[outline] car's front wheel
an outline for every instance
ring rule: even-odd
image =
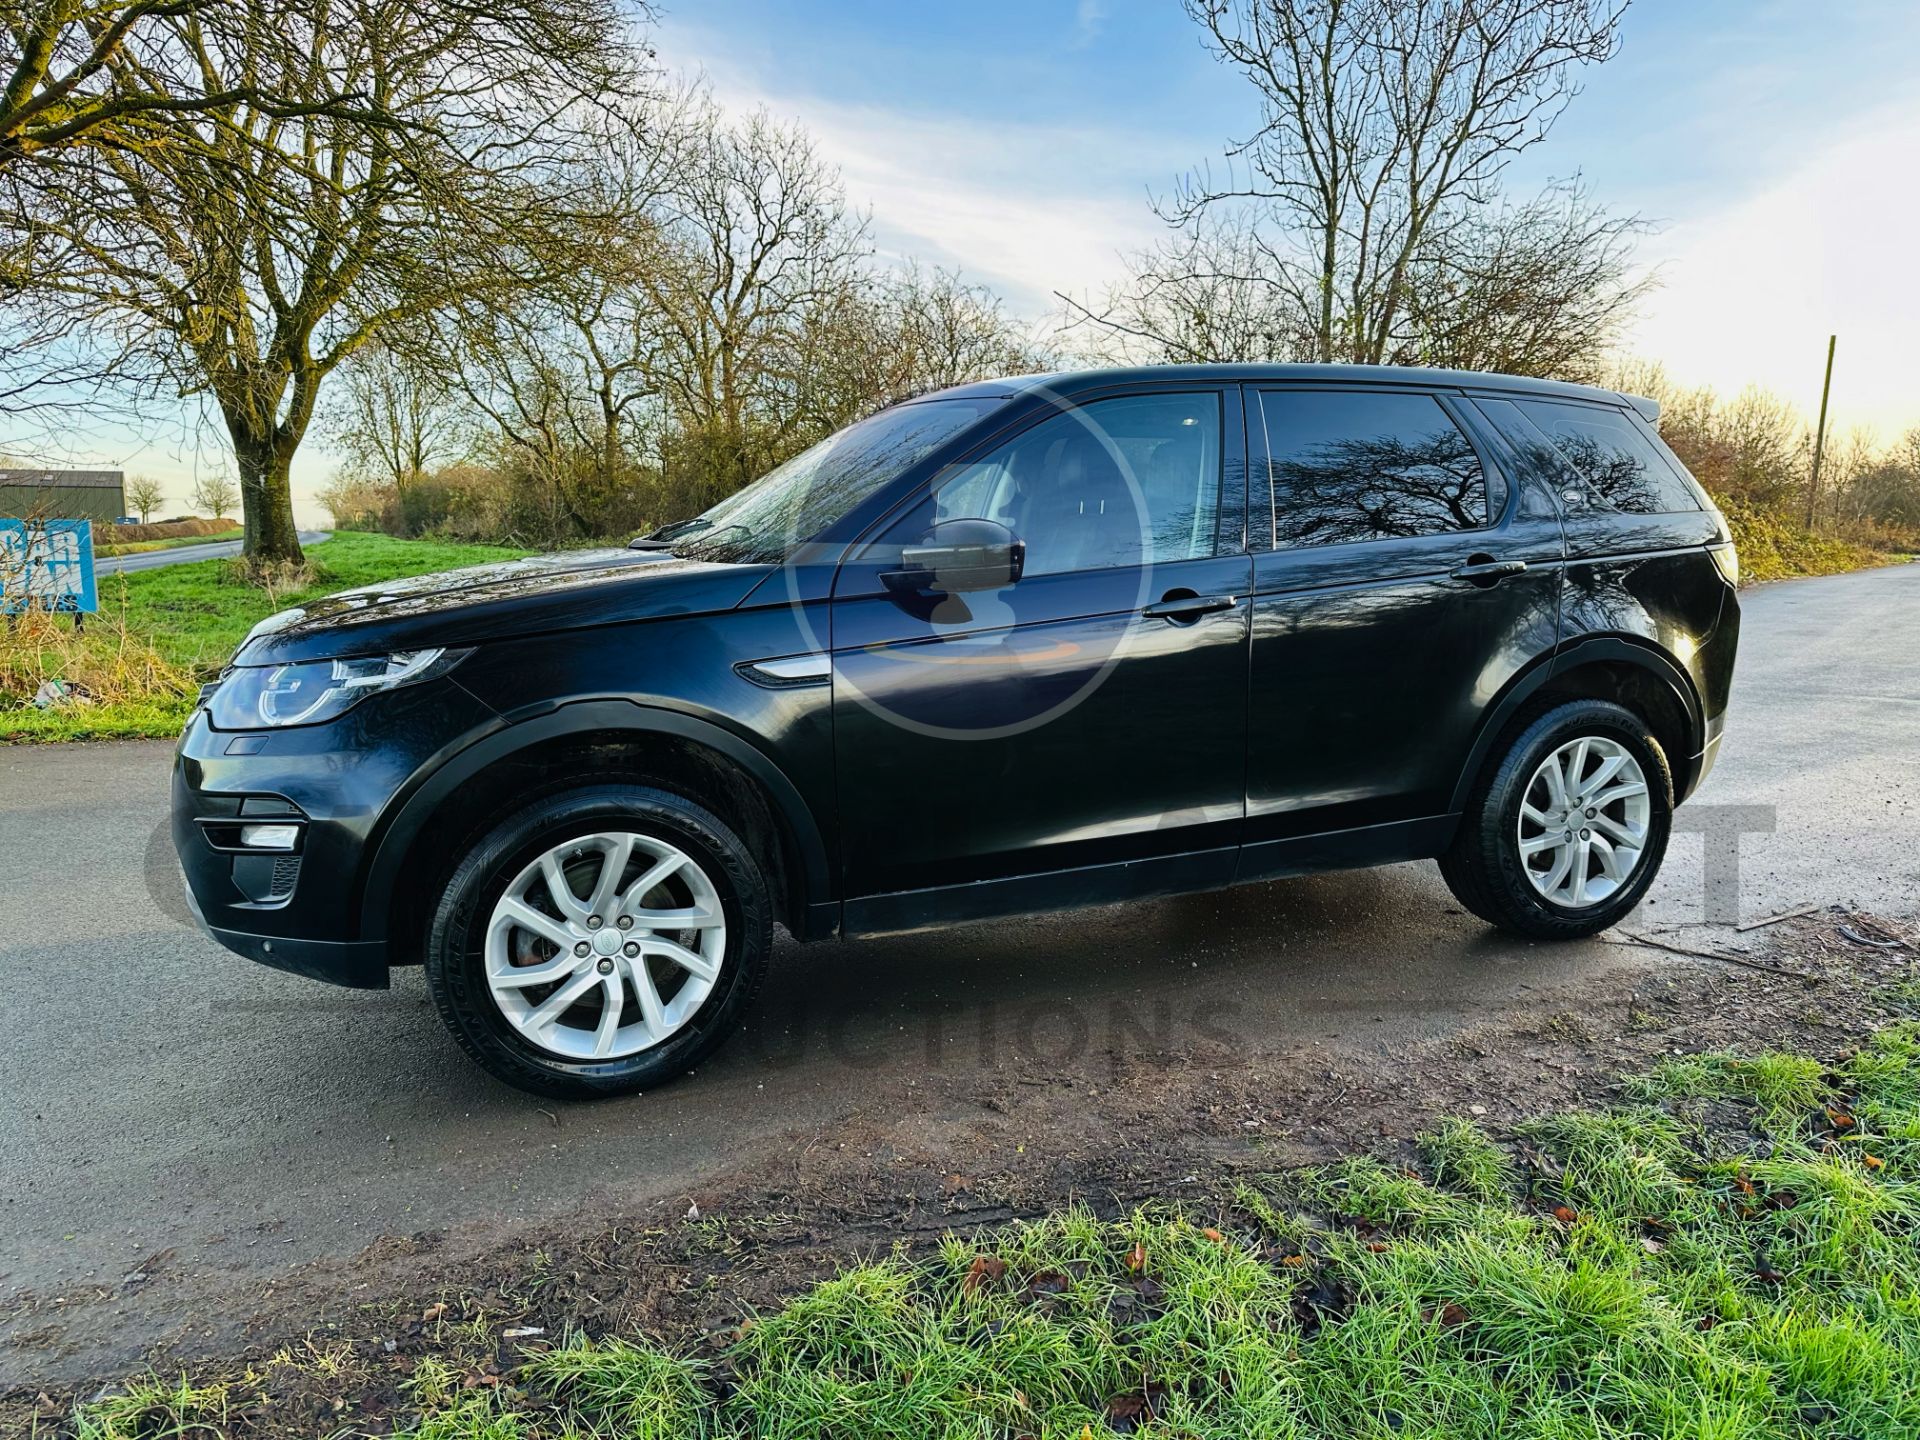
[[[1602,700],[1573,700],[1546,709],[1518,726],[1494,757],[1471,797],[1452,847],[1439,861],[1443,876],[1462,905],[1487,922],[1532,938],[1561,939],[1592,935],[1618,922],[1638,904],[1657,873],[1669,838],[1674,803],[1669,766],[1660,745],[1639,717],[1622,706]]]
[[[681,1075],[730,1033],[759,985],[771,944],[771,907],[764,877],[748,849],[721,819],[684,797],[646,786],[609,784],[549,795],[502,820],[463,857],[447,884],[430,926],[425,971],[437,1007],[458,1041],[481,1066],[508,1083],[539,1094],[580,1098],[632,1093]]]

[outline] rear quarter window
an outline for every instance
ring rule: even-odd
[[[1702,508],[1692,489],[1625,412],[1610,407],[1518,398],[1512,404],[1544,435],[1584,483],[1594,503],[1624,514],[1698,513]]]

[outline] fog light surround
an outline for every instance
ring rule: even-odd
[[[300,827],[294,824],[276,823],[272,824],[248,824],[240,827],[239,838],[241,847],[251,850],[291,852],[296,848],[299,840]]]

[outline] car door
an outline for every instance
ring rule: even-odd
[[[1249,542],[1254,568],[1249,714],[1248,811],[1242,879],[1341,862],[1366,863],[1433,853],[1446,834],[1444,817],[1479,723],[1503,688],[1531,659],[1551,653],[1557,631],[1564,545],[1556,507],[1543,486],[1498,468],[1484,422],[1454,396],[1408,387],[1250,386]]]
[[[1221,388],[1159,387],[1072,404],[1047,403],[968,462],[951,466],[840,570],[833,600],[834,727],[849,929],[897,928],[941,919],[1228,883],[1242,814],[1250,570],[1236,505],[1222,505],[1222,456],[1244,464],[1239,408]],[[1025,548],[1024,574],[1003,588],[962,594],[903,593],[883,579],[934,526],[968,519],[1006,526]],[[858,899],[904,892],[921,898],[863,905]],[[1057,878],[1041,885],[1011,882],[1044,871]]]

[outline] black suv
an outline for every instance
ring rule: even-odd
[[[800,939],[867,934],[1430,857],[1472,913],[1528,937],[1588,936],[1627,914],[1655,876],[1678,804],[1714,763],[1737,641],[1736,560],[1723,519],[1653,430],[1651,402],[1553,382],[1399,368],[1211,366],[1092,372],[970,384],[892,407],[824,441],[709,511],[618,549],[503,564],[346,592],[262,622],[185,729],[174,778],[173,833],[198,915],[222,945],[263,963],[348,986],[384,987],[391,966],[423,962],[441,1014],[475,1060],[513,1085],[560,1096],[628,1092],[682,1073],[736,1025],[763,977],[776,921]]]

